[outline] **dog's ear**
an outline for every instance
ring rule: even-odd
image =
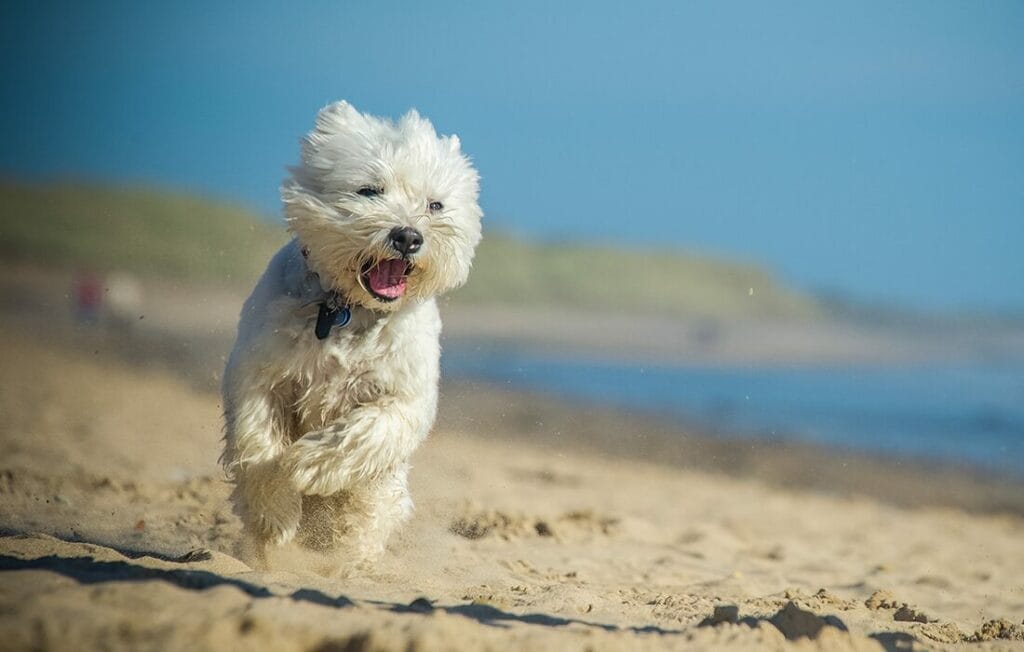
[[[301,164],[290,169],[292,176],[306,191],[315,194],[320,200],[329,200],[329,190],[345,189],[337,183],[338,179],[350,178],[349,169],[372,158],[376,135],[380,128],[378,120],[360,113],[346,101],[339,101],[325,107],[318,113],[314,129],[301,139]]]
[[[316,119],[315,132],[326,134],[331,134],[360,123],[365,122],[365,117],[347,101],[341,100],[323,107],[319,112]]]

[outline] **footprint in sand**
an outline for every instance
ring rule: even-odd
[[[573,539],[596,535],[609,536],[615,533],[619,524],[619,519],[613,517],[601,516],[590,510],[573,510],[553,518],[545,518],[490,509],[474,509],[468,506],[462,513],[454,518],[449,525],[450,532],[464,538],[474,540],[492,536],[505,540],[532,537],[550,537],[556,540]]]

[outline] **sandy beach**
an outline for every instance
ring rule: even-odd
[[[208,378],[186,373],[167,356],[128,361],[107,338],[30,328],[15,314],[0,331],[3,416],[0,435],[0,626],[5,649],[245,649],[302,650],[581,649],[1024,649],[1024,493],[1020,485],[965,470],[913,466],[799,446],[716,441],[637,417],[464,383],[445,384],[438,428],[416,456],[411,489],[418,510],[378,566],[343,577],[324,559],[291,557],[275,571],[253,571],[233,555],[239,526],[226,501],[228,488],[218,467],[220,408]]]
[[[781,3],[740,2],[556,3],[211,3],[12,2],[2,14],[0,193],[0,652],[282,652],[983,651],[1024,650],[1024,2]]]

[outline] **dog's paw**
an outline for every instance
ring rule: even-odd
[[[293,492],[296,498],[296,507],[275,511],[266,511],[258,515],[253,526],[258,538],[270,545],[282,545],[288,543],[294,539],[297,533],[301,517],[301,497],[297,492]]]
[[[266,545],[275,546],[280,546],[291,542],[296,537],[298,530],[298,520],[294,524],[277,521],[267,519],[261,521],[253,526],[253,530],[254,538]]]
[[[347,463],[345,452],[339,444],[337,434],[311,433],[294,442],[288,450],[285,465],[288,474],[294,486],[300,493],[310,495],[329,495],[345,489],[351,481],[351,472]]]
[[[279,545],[290,542],[296,536],[302,512],[301,496],[292,485],[289,478],[269,464],[250,477],[236,489],[242,518],[253,537],[266,544]]]

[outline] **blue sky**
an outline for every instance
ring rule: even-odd
[[[801,288],[839,290],[859,298],[929,308],[1024,309],[1024,2],[873,2],[543,3],[121,3],[35,3],[30,7],[0,9],[0,82],[0,174],[31,178],[77,177],[168,185],[239,201],[272,216],[278,214],[277,187],[318,107],[341,97],[372,113],[396,115],[415,105],[445,133],[456,131],[481,170],[487,227],[545,239],[621,242],[656,253],[678,248],[711,252],[767,265]]]

